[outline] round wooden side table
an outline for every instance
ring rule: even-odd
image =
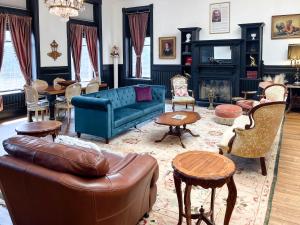
[[[37,122],[32,122],[23,124],[16,128],[15,131],[16,131],[18,135],[26,135],[38,137],[44,137],[48,135],[52,135],[53,140],[53,142],[61,129],[62,123],[58,121],[39,121]]]
[[[236,200],[237,192],[233,177],[236,169],[233,161],[226,157],[215,153],[200,151],[190,151],[178,155],[173,159],[172,166],[174,170],[174,180],[177,196],[179,208],[179,218],[178,225],[181,225],[184,217],[186,218],[186,224],[191,225],[193,219],[197,219],[196,225],[198,225],[203,221],[209,225],[214,225],[214,209],[215,189],[227,184],[229,195],[228,193],[226,212],[224,221],[224,225],[228,225]],[[200,186],[206,189],[212,188],[210,211],[209,212],[205,212],[202,206],[198,214],[191,214],[191,198],[190,200],[191,190],[193,185],[196,186]],[[181,184],[182,182],[186,183],[186,186],[184,194],[185,213],[183,213],[183,206]]]

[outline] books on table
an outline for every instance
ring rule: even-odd
[[[182,120],[186,118],[186,115],[175,115],[171,118],[173,119],[180,120]]]

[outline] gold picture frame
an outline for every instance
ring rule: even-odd
[[[272,16],[271,33],[271,39],[283,39],[300,38],[300,14],[291,14],[287,15],[278,15]]]
[[[174,36],[172,37],[160,37],[159,40],[159,58],[162,59],[176,59],[176,37]]]
[[[221,2],[219,3],[214,3],[210,4],[209,15],[209,33],[212,34],[219,34],[230,33],[230,2]]]

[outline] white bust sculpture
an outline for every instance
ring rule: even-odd
[[[187,33],[186,36],[186,41],[184,42],[191,42],[191,36],[193,36],[189,33]]]

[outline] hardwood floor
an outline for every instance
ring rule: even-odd
[[[270,216],[269,225],[300,225],[300,113],[296,113],[292,112],[292,113],[287,114],[283,130],[283,136],[279,163],[278,176],[273,199],[271,215]],[[0,142],[9,137],[15,135],[15,127],[27,119],[23,117],[13,121],[0,122]],[[64,123],[61,133],[68,134],[72,133],[74,124],[72,121],[69,127]],[[0,145],[0,155],[5,154],[2,145]]]
[[[287,114],[283,130],[283,136],[280,157],[279,161],[278,176],[273,199],[272,204],[272,209],[270,218],[269,225],[300,225],[300,113],[291,113]]]

